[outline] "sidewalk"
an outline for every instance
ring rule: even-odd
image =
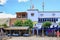
[[[60,40],[60,38],[58,39],[56,38],[58,37],[44,37],[36,36],[33,36],[29,37],[13,37],[10,39],[6,39],[8,40]]]

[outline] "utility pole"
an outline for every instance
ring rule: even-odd
[[[42,5],[42,13],[44,13],[44,0],[43,0]],[[42,27],[42,37],[44,37],[44,27]]]
[[[44,12],[44,0],[43,0],[42,4],[43,14]]]
[[[30,3],[30,9],[34,9],[34,5],[32,1],[33,0],[30,0],[31,5]]]

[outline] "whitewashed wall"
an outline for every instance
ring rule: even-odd
[[[28,12],[27,10],[28,19],[31,19],[33,21],[38,21],[38,11],[36,10],[29,10]],[[31,13],[34,13],[34,16],[31,16]]]

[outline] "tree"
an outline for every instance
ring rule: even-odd
[[[20,20],[16,20],[14,24],[16,26],[25,26],[23,27],[28,26],[29,26],[29,31],[28,32],[32,31],[31,30],[32,27],[33,29],[33,22],[30,20],[28,19],[24,22],[23,22]]]
[[[33,22],[29,19],[28,19],[24,22],[24,26],[29,26],[29,34],[31,34],[31,28],[33,28]]]
[[[42,28],[42,36],[44,36],[44,28],[46,28],[50,27],[51,23],[50,21],[47,21],[43,23],[42,26],[43,30]]]
[[[24,22],[24,26],[29,26],[29,28],[33,28],[33,22],[29,19],[28,19]]]
[[[47,21],[43,23],[42,26],[42,27],[46,28],[50,27],[51,23],[50,21]]]
[[[6,28],[8,27],[7,24],[2,24],[3,27]]]
[[[60,27],[60,22],[58,24]]]
[[[14,22],[14,26],[23,26],[23,22],[21,20],[17,20]]]

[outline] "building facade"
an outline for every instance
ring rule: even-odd
[[[24,22],[27,18],[27,13],[25,12],[16,12],[16,18],[10,18],[9,26],[10,24],[10,26],[14,26],[14,22],[17,20],[22,20]]]
[[[33,23],[36,23],[34,24],[38,23],[42,23],[46,21],[50,21],[51,22],[56,23],[60,22],[60,11],[46,11],[42,12],[44,11],[40,11],[37,9],[30,9],[25,12],[16,12],[16,18],[11,18],[10,20],[10,24],[8,25],[12,26],[16,20],[21,20],[26,21],[24,20],[29,19],[33,21]]]
[[[37,21],[35,22],[41,23],[47,21],[56,22],[54,23],[59,22],[60,22],[60,11],[43,11],[45,12],[41,11],[40,11],[36,9],[34,10],[35,9],[31,10],[29,10],[27,11],[28,17],[28,19],[31,19],[33,21]],[[33,14],[33,15],[32,16],[32,14]]]
[[[44,11],[40,11],[37,9],[30,9],[24,12],[16,12],[16,18],[0,18],[0,24],[5,24],[5,23],[9,26],[14,26],[14,22],[17,20],[19,20],[26,21],[24,20],[29,19],[33,21],[33,24],[42,23],[46,21],[49,21],[55,23],[59,23],[60,21],[60,11],[46,11],[42,12]],[[2,21],[3,21],[3,22],[2,23]]]

